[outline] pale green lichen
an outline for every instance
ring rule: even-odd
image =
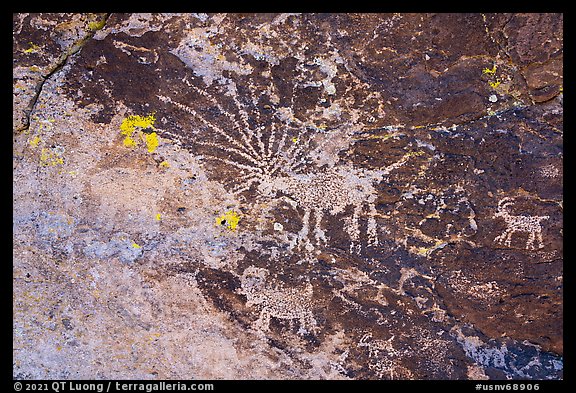
[[[102,20],[89,22],[87,26],[89,30],[94,31],[96,31],[102,29],[106,23],[106,19],[104,18],[100,19]]]
[[[435,244],[433,246],[427,247],[418,247],[416,250],[416,255],[428,257],[432,252],[438,249],[444,248],[448,243],[442,240],[436,240]]]
[[[39,143],[41,142],[41,138],[38,136],[36,136],[29,141],[29,145],[34,148],[38,147]]]
[[[30,46],[28,49],[23,50],[23,52],[27,54],[36,53],[39,51],[40,47],[37,45],[31,42],[30,43],[29,42]]]
[[[51,150],[52,149],[44,148],[41,151],[40,160],[41,164],[45,166],[52,166],[61,165],[65,162],[60,152]]]

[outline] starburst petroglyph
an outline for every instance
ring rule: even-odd
[[[542,231],[542,221],[549,219],[549,216],[535,216],[511,215],[507,208],[515,202],[509,196],[501,200],[498,204],[498,210],[495,214],[495,217],[499,217],[505,220],[507,227],[503,233],[494,239],[498,243],[511,247],[512,236],[515,232],[528,233],[528,237],[525,248],[533,250],[543,248]],[[536,246],[536,240],[538,244]]]
[[[322,220],[325,215],[351,214],[343,228],[351,239],[350,251],[359,253],[361,249],[361,227],[366,226],[366,246],[378,246],[378,236],[375,185],[396,169],[405,164],[414,153],[407,153],[388,166],[375,170],[357,168],[349,164],[337,163],[337,159],[319,166],[317,156],[326,155],[327,145],[335,143],[335,134],[350,136],[355,131],[349,123],[327,132],[325,125],[315,126],[313,121],[305,122],[295,116],[291,107],[274,105],[277,96],[272,86],[268,92],[255,93],[252,86],[246,94],[250,98],[240,97],[234,83],[230,82],[226,87],[214,86],[204,89],[188,84],[197,104],[193,107],[165,95],[158,95],[159,99],[190,115],[200,130],[188,142],[201,154],[203,159],[223,163],[232,171],[228,179],[223,180],[231,193],[242,198],[246,192],[256,192],[258,200],[265,199],[272,204],[286,199],[295,209],[301,209],[302,226],[295,238],[298,247],[310,252],[317,246],[328,243],[329,239],[323,228]],[[209,89],[220,89],[217,100]],[[253,198],[243,197],[246,202],[255,203]],[[361,223],[361,216],[366,216],[366,224]]]

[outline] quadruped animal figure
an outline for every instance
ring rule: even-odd
[[[498,236],[494,239],[497,243],[502,244],[511,248],[512,235],[517,232],[528,233],[528,238],[526,244],[526,249],[534,250],[543,248],[542,229],[542,221],[549,219],[549,216],[540,216],[514,215],[510,214],[509,207],[515,203],[512,197],[506,197],[499,201],[497,211],[494,216],[505,220],[507,226],[503,233]]]

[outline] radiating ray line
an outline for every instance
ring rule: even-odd
[[[288,126],[286,125],[284,125],[284,130],[281,137],[280,141],[276,150],[276,155],[279,156],[280,156],[286,142],[288,135]]]
[[[324,231],[322,230],[321,226],[321,222],[323,217],[323,213],[321,209],[315,209],[313,213],[314,213],[314,219],[316,224],[314,227],[314,234],[316,242],[316,245],[321,245],[321,241],[323,241],[325,245],[327,242],[326,236]]]
[[[194,144],[211,147],[227,152],[231,153],[235,153],[259,167],[261,166],[261,161],[253,158],[253,157],[240,150],[236,149],[232,147],[224,146],[220,144],[209,142],[195,141]]]
[[[254,183],[259,181],[260,180],[255,178],[249,180],[245,183],[238,185],[232,189],[231,194],[236,195],[240,194],[245,191],[249,190]]]
[[[255,178],[260,179],[262,174],[263,173],[258,173],[251,172],[247,173],[242,173],[237,176],[236,179],[241,180],[241,181],[247,179]]]
[[[273,150],[273,145],[275,141],[276,133],[277,129],[275,121],[274,123],[273,121],[270,127],[270,135],[268,139],[268,145],[265,157],[270,158],[271,157],[273,153],[272,148]]]
[[[300,166],[304,164],[306,164],[306,160],[308,160],[310,151],[305,151],[306,155],[300,158],[300,160],[294,162],[294,163],[290,168],[290,170],[293,170]],[[324,137],[321,142],[314,150],[321,151],[324,147],[325,146],[333,140],[328,136],[324,136]],[[295,154],[295,158],[299,153],[298,150]]]
[[[160,95],[157,95],[158,98],[164,102],[168,102],[174,105],[180,109],[192,115],[202,122],[203,124],[217,132],[219,134],[225,137],[227,141],[242,149],[244,149],[246,154],[252,154],[249,150],[244,144],[240,143],[235,139],[219,127],[215,125],[208,121],[198,114],[195,110],[190,107],[186,105],[173,100],[169,97]],[[257,153],[255,159],[262,158]]]
[[[218,160],[227,164],[235,166],[239,168],[244,169],[255,172],[261,173],[263,172],[262,168],[258,167],[254,167],[249,165],[241,164],[237,162],[220,157],[207,155],[204,155],[203,158],[205,159]]]
[[[264,144],[262,139],[262,135],[261,118],[259,109],[257,103],[258,103],[258,99],[261,94],[257,93],[254,89],[254,87],[252,84],[248,84],[248,89],[250,92],[250,96],[252,105],[256,108],[255,113],[255,120],[258,126],[254,128],[254,133],[258,146],[261,151],[263,156],[265,156],[266,152]]]
[[[265,156],[266,154],[265,146],[262,139],[262,127],[258,126],[260,127],[256,127],[255,132],[255,134],[259,149],[260,149],[262,155]]]
[[[257,109],[258,109],[258,106],[259,98],[262,93],[258,93],[254,90],[254,86],[252,84],[248,84],[248,89],[250,90],[252,105]],[[261,121],[260,112],[256,109],[255,113],[256,121],[259,125]]]
[[[260,181],[261,179],[261,173],[260,173],[248,172],[250,173],[246,173],[238,175],[235,179],[236,180],[238,184],[237,184],[231,189],[233,190],[239,188],[245,184],[250,182],[252,183],[255,181]]]
[[[297,235],[299,242],[299,243],[303,241],[308,242],[309,224],[310,210],[304,208],[304,215],[302,218],[302,227],[300,231],[299,231]]]
[[[284,123],[284,130],[276,151],[276,155],[275,162],[271,169],[270,176],[280,169],[282,165],[286,165],[284,158],[284,153],[283,149],[286,143],[288,136],[288,128],[293,126]]]
[[[311,150],[309,144],[299,143],[299,146],[295,150],[292,155],[293,156],[292,163],[289,167],[289,170],[293,170],[300,166],[309,163],[306,161],[310,160],[310,154]],[[300,159],[296,159],[300,156]]]
[[[283,122],[283,132],[275,152],[275,156],[274,163],[270,171],[270,176],[276,172],[280,169],[281,165],[285,165],[284,148],[288,139],[288,132],[289,128],[293,128],[300,131],[299,127],[292,126],[290,123],[296,123],[289,119]]]
[[[361,206],[355,206],[353,210],[353,214],[351,218],[350,225],[351,227],[348,233],[351,240],[350,248],[350,252],[353,253],[355,247],[358,254],[361,250],[361,243],[356,244],[356,242],[359,242],[360,227],[359,222],[359,217],[361,214]]]
[[[308,131],[306,128],[299,128],[299,130],[295,141],[286,152],[286,153],[294,164],[296,159],[298,155],[302,153],[307,154],[306,147],[310,147],[304,141],[304,137]],[[310,140],[306,140],[307,143]]]
[[[286,154],[291,160],[295,160],[299,154],[303,153],[307,154],[309,152],[304,149],[308,146],[300,141],[306,133],[314,130],[305,124],[305,123],[293,116],[288,120],[288,125],[294,124],[297,126],[291,126],[298,130],[298,133],[296,137],[297,141],[291,146],[290,146],[286,152]],[[284,138],[282,142],[282,148],[284,148],[286,132]],[[292,165],[296,165],[295,161]],[[280,145],[278,150],[280,152]]]
[[[295,92],[298,85],[299,84],[295,81],[292,87],[291,95],[290,100],[290,108],[294,108],[294,102]]]
[[[234,86],[235,94],[231,94],[233,100],[241,119],[244,124],[245,128],[252,131],[251,127],[248,120],[249,116],[245,109],[243,104],[239,102],[237,96],[238,92],[235,85]]]
[[[188,85],[191,87],[197,92],[202,95],[206,98],[220,110],[233,124],[235,129],[239,131],[242,139],[255,156],[259,158],[263,158],[260,154],[256,152],[250,141],[251,135],[246,132],[242,126],[238,121],[236,116],[228,111],[209,93],[192,85]],[[250,127],[247,121],[244,122],[245,127],[251,131]],[[239,104],[237,100],[234,97],[235,104]]]
[[[261,131],[258,126],[255,130],[251,128],[249,121],[249,116],[248,112],[244,109],[244,105],[238,100],[237,95],[237,90],[235,86],[234,88],[236,94],[232,94],[232,99],[237,109],[241,119],[245,126],[247,130],[249,130],[251,134],[249,138],[255,138],[258,146],[261,152],[259,155],[265,153],[264,147],[263,143],[261,139]],[[249,142],[248,142],[251,146],[253,145]]]

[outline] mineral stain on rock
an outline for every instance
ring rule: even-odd
[[[562,14],[13,14],[14,60],[13,190],[14,376],[38,379],[563,379],[563,163]]]

